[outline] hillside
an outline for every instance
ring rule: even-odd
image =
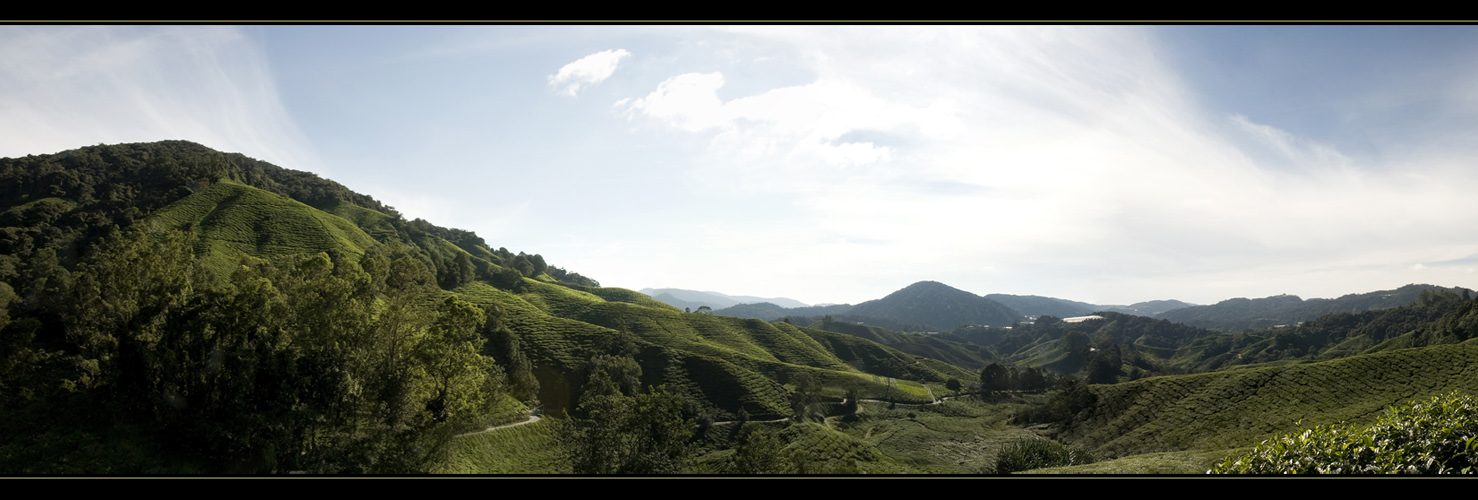
[[[263,257],[299,254],[309,254],[334,250],[346,251],[358,256],[379,243],[354,223],[286,197],[230,181],[222,181],[168,205],[147,218],[145,223],[158,225],[164,228],[193,231],[198,237],[197,249],[218,273],[222,274],[244,255]]]
[[[1198,327],[1226,331],[1237,331],[1247,329],[1259,329],[1311,320],[1329,314],[1346,312],[1351,313],[1396,307],[1414,303],[1422,291],[1443,290],[1462,294],[1461,290],[1428,285],[1411,284],[1396,289],[1346,295],[1335,299],[1318,298],[1305,300],[1293,295],[1282,295],[1256,299],[1238,298],[1228,299],[1212,305],[1179,308],[1160,313],[1157,317]]]
[[[1088,396],[1074,399],[1054,428],[1060,439],[1112,456],[1183,450],[1218,450],[1248,446],[1275,435],[1304,427],[1369,420],[1387,407],[1400,402],[1425,399],[1454,390],[1471,393],[1478,382],[1478,344],[1468,343],[1368,354],[1324,362],[1278,367],[1254,368],[1170,377],[1158,377],[1132,382],[1087,387]]]
[[[833,399],[850,390],[863,397],[918,403],[931,401],[921,381],[937,384],[972,373],[949,364],[908,354],[868,340],[784,323],[684,312],[636,291],[601,287],[593,280],[551,265],[540,256],[494,249],[474,233],[401,218],[393,209],[330,181],[182,141],[90,147],[51,155],[0,160],[0,362],[0,435],[0,472],[263,472],[293,470],[324,472],[406,472],[438,468],[449,436],[541,406],[557,414],[584,404],[594,372],[616,373],[631,395],[657,385],[683,400],[684,419],[780,418],[792,414],[797,383]]]

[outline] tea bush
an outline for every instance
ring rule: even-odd
[[[1228,459],[1212,469],[1210,473],[1255,474],[1376,474],[1396,473],[1419,474],[1471,474],[1478,471],[1478,397],[1450,393],[1425,401],[1395,406],[1372,425],[1363,427],[1340,424],[1316,427],[1263,442],[1247,455]]]

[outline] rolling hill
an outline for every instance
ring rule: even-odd
[[[579,400],[593,358],[611,355],[630,356],[639,368],[640,386],[663,386],[691,402],[691,411],[717,418],[788,416],[794,380],[802,375],[821,382],[823,394],[839,398],[848,387],[868,397],[918,403],[931,401],[920,381],[939,384],[971,372],[852,336],[780,322],[688,313],[632,290],[600,287],[595,281],[547,264],[539,256],[492,248],[474,233],[401,218],[393,209],[327,180],[184,141],[87,147],[61,153],[0,161],[0,328],[2,429],[10,436],[78,435],[96,449],[159,448],[157,456],[119,460],[107,469],[128,474],[154,470],[247,471],[293,468],[323,471],[386,471],[426,467],[430,456],[400,455],[391,442],[445,443],[437,437],[536,404],[557,413],[573,408]],[[0,443],[0,471],[85,471],[100,466],[97,454],[28,439]],[[395,409],[393,418],[368,418],[374,406]],[[509,392],[513,380],[532,393]],[[53,457],[38,465],[23,462],[42,455]],[[62,410],[83,418],[50,418]]]
[[[1139,381],[1087,387],[1092,396],[1081,401],[1070,416],[1058,423],[1058,438],[1112,456],[1188,450],[1221,450],[1248,446],[1278,434],[1316,425],[1368,421],[1393,404],[1428,398],[1454,390],[1470,394],[1478,381],[1478,344],[1470,342],[1417,349],[1408,349],[1355,356],[1318,363],[1221,371],[1202,374],[1151,378]]]

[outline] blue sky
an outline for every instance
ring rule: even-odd
[[[836,303],[868,301],[919,280],[937,280],[971,292],[1045,295],[1102,304],[1173,298],[1199,303],[1280,294],[1327,297],[1421,283],[1478,288],[1478,213],[1469,201],[1478,189],[1478,28],[1452,26],[0,26],[0,157],[51,153],[91,144],[184,139],[324,176],[438,225],[474,230],[494,246],[541,254],[551,263],[621,288],[670,287]]]

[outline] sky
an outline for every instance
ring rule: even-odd
[[[1478,288],[1478,127],[1478,28],[1466,26],[616,26],[11,26],[0,28],[0,157],[48,154],[89,145],[182,139],[320,175],[437,225],[475,231],[494,247],[543,255],[549,263],[623,289],[681,288],[824,303],[859,303],[927,279],[979,294],[1042,295],[1105,305],[1173,298],[1203,305],[1234,297],[1334,297],[1420,283]]]

